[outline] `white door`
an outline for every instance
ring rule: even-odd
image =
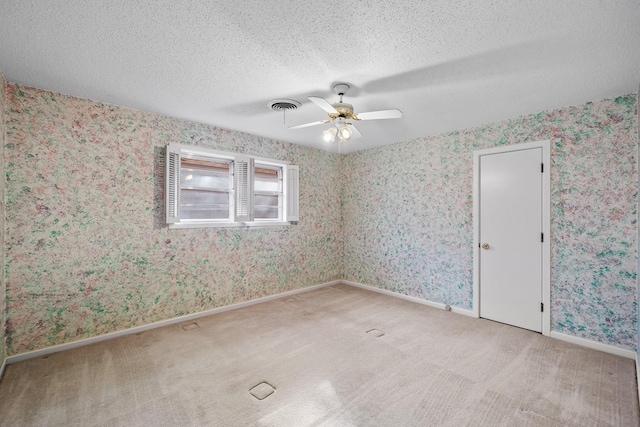
[[[479,192],[480,216],[479,252],[480,262],[480,317],[498,321],[538,332],[542,332],[542,238],[542,188],[543,184],[542,163],[542,147],[501,153],[481,155],[479,160],[480,172]]]

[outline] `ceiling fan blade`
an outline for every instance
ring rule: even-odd
[[[327,101],[324,98],[311,96],[307,98],[328,113],[333,114],[335,114],[339,112]]]
[[[385,110],[366,112],[362,113],[358,113],[357,116],[359,120],[369,120],[388,119],[399,118],[402,116],[402,112],[396,108],[391,110]]]
[[[325,120],[321,121],[312,122],[304,124],[289,127],[288,129],[298,129],[307,127],[314,126],[322,124],[328,123],[332,120]]]
[[[350,128],[352,131],[351,140],[356,139],[362,137],[362,135],[358,130],[352,123],[350,127]]]

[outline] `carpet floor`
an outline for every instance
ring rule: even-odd
[[[639,417],[635,365],[632,360],[559,341],[532,332],[482,319],[474,319],[345,285],[336,285],[285,298],[104,342],[9,365],[0,386],[0,426],[522,426],[639,426]]]

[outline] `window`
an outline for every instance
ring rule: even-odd
[[[254,226],[281,225],[298,220],[298,167],[285,162],[216,151],[203,148],[176,144],[169,144],[166,153],[166,220],[171,228]]]
[[[277,219],[281,217],[282,213],[283,174],[281,166],[271,166],[254,163],[254,219]]]

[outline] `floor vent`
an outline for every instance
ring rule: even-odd
[[[258,400],[263,400],[275,392],[275,388],[266,382],[263,381],[250,389],[248,392]]]
[[[182,326],[182,327],[184,331],[188,331],[193,330],[199,328],[199,326],[198,324],[194,322],[194,323],[183,325]]]
[[[366,332],[366,333],[371,335],[377,338],[377,337],[381,337],[385,335],[385,333],[377,329],[372,329]]]

